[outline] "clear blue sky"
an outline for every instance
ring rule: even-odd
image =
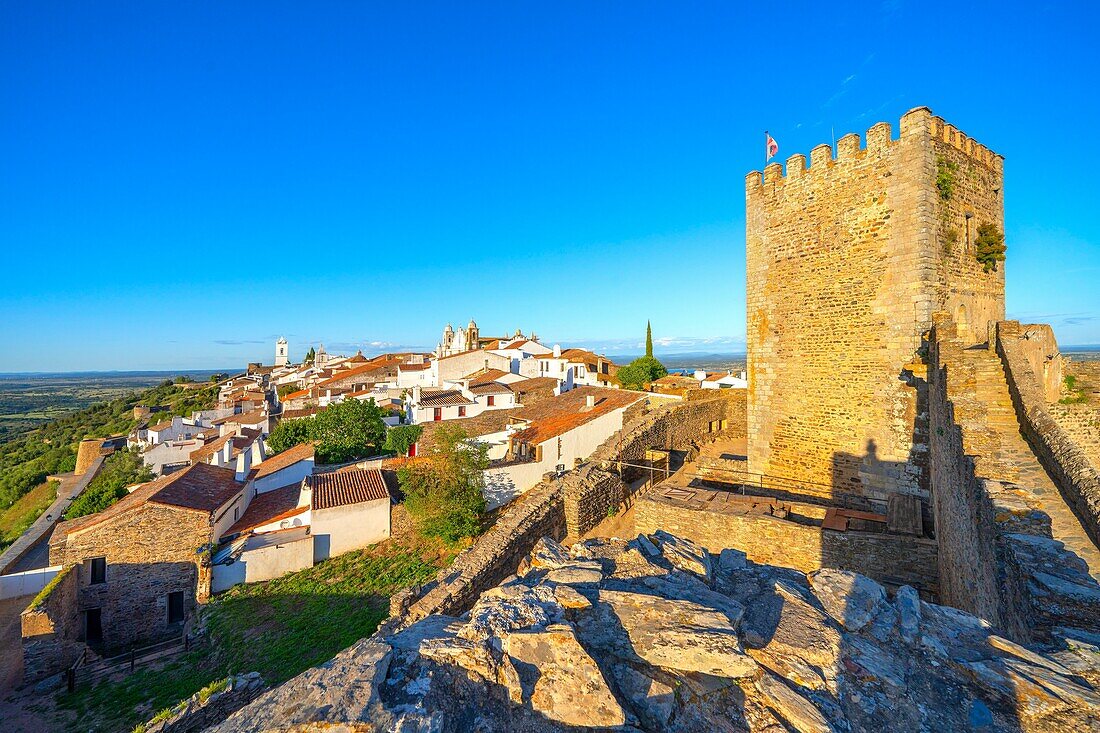
[[[781,159],[884,119],[894,125],[905,110],[924,104],[1006,157],[1009,316],[1053,323],[1062,345],[1100,343],[1100,179],[1093,169],[1100,111],[1094,3],[953,3],[948,14],[925,2],[890,1],[858,8],[842,3],[502,3],[34,2],[0,4],[0,328],[0,371],[228,367],[272,357],[274,337],[287,334],[295,357],[311,342],[323,341],[333,350],[432,347],[443,324],[476,318],[484,333],[534,328],[544,339],[632,352],[651,318],[659,350],[739,350],[744,344],[744,175],[761,164],[764,128],[778,138]]]

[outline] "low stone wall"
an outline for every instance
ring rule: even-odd
[[[566,536],[561,485],[556,481],[545,481],[530,490],[506,508],[493,526],[470,548],[459,555],[451,565],[440,572],[432,583],[424,589],[414,589],[391,598],[391,616],[404,616],[403,622],[411,623],[433,614],[457,615],[468,609],[483,591],[498,584],[517,569],[521,560],[527,556],[539,538],[549,536],[559,540]]]
[[[1032,351],[1043,346],[1043,342],[1031,343],[1029,337],[1031,326],[1021,326],[1017,321],[1001,321],[996,326],[997,349],[1004,365],[1009,387],[1024,435],[1047,470],[1065,493],[1093,541],[1100,544],[1100,475],[1091,463],[1087,454],[1053,416],[1048,408],[1044,386],[1031,367]]]
[[[937,591],[937,549],[935,541],[914,536],[856,531],[843,532],[823,529],[813,523],[803,523],[761,513],[723,510],[722,501],[706,502],[677,499],[665,496],[656,488],[639,497],[635,505],[635,527],[639,533],[651,534],[660,530],[695,541],[715,554],[726,548],[741,550],[752,562],[791,568],[808,573],[824,567],[856,571],[882,582],[898,585],[907,584],[916,588],[929,598],[935,598]]]
[[[197,693],[176,706],[172,715],[167,719],[146,725],[143,733],[198,733],[222,721],[266,691],[266,687],[259,673],[251,672],[243,675],[236,675],[230,678],[227,689],[211,694],[204,700],[200,699],[201,693]]]
[[[23,658],[23,680],[27,683],[33,683],[60,672],[72,665],[84,650],[82,620],[77,601],[79,576],[78,566],[71,565],[60,572],[21,615],[22,650]]]
[[[1092,404],[1061,404],[1056,403],[1047,405],[1052,416],[1073,441],[1080,447],[1095,470],[1100,470],[1100,408]]]
[[[624,423],[624,428],[610,437],[591,455],[587,464],[567,475],[563,481],[564,503],[568,536],[579,537],[596,526],[626,499],[629,491],[628,484],[643,475],[646,470],[633,467],[619,467],[614,461],[640,464],[645,462],[647,451],[651,449],[675,450],[693,453],[699,443],[723,437],[744,437],[746,426],[746,390],[723,390],[700,395],[693,399],[665,405],[647,411],[637,410]]]

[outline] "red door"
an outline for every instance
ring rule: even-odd
[[[442,421],[442,408],[438,407],[434,409],[433,417],[434,421]]]

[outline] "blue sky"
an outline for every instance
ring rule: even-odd
[[[458,325],[475,316],[484,333],[534,329],[545,339],[621,352],[634,350],[651,318],[659,351],[731,351],[744,344],[744,175],[762,164],[762,131],[769,128],[786,156],[883,120],[894,124],[905,110],[925,104],[1005,157],[1009,317],[1052,323],[1062,344],[1100,344],[1100,188],[1091,162],[1100,107],[1095,89],[1097,12],[1091,3],[954,4],[949,15],[932,5],[901,0],[863,6],[756,3],[334,3],[36,2],[0,4],[0,192],[0,371],[230,367],[272,358],[274,337],[286,333],[296,357],[317,340],[335,350],[431,347],[446,320]]]

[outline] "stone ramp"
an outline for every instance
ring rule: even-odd
[[[977,474],[1010,485],[1005,488],[1033,509],[1043,512],[1050,518],[1050,535],[1085,562],[1092,577],[1100,582],[1100,552],[1023,436],[1021,432],[1001,359],[996,353],[983,347],[973,347],[962,352],[973,378],[974,404],[965,406],[964,411],[973,413],[966,416],[985,425],[984,435],[968,434],[968,445],[979,444],[984,454],[976,457]]]

